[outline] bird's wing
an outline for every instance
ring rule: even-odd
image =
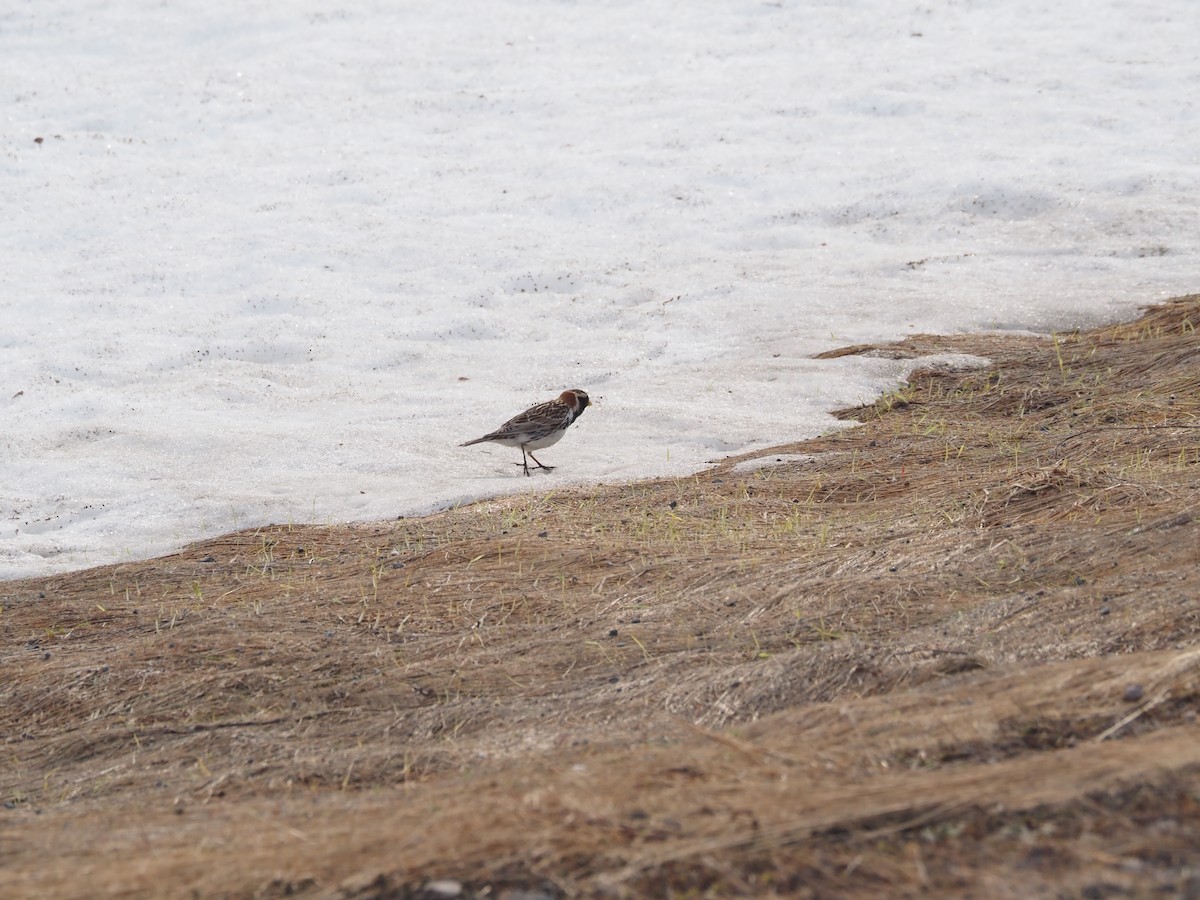
[[[502,437],[531,431],[545,426],[549,414],[553,406],[553,401],[548,401],[534,406],[515,416],[494,432],[492,436]]]

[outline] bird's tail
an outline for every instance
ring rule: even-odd
[[[483,442],[489,441],[489,437],[485,436],[477,439],[471,440],[459,445],[459,446],[464,447],[469,446]]]

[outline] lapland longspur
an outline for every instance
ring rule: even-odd
[[[571,389],[565,391],[556,398],[536,405],[512,418],[495,431],[460,445],[464,447],[484,442],[491,442],[522,449],[524,474],[530,476],[528,460],[532,459],[538,467],[549,471],[554,468],[540,463],[531,451],[548,447],[559,441],[567,429],[591,403],[585,390]]]

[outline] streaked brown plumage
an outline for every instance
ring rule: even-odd
[[[554,468],[541,464],[530,451],[544,448],[556,443],[590,403],[587,393],[579,388],[565,391],[553,400],[537,404],[509,420],[496,430],[484,436],[464,443],[463,447],[484,442],[491,442],[522,449],[525,476],[531,475],[527,461],[531,458],[538,467],[549,471]]]

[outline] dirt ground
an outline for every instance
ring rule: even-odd
[[[843,350],[917,358],[944,352],[986,356],[986,368],[922,367],[901,390],[843,416],[862,425],[722,463],[692,478],[563,490],[541,476],[528,494],[428,516],[360,526],[275,526],[223,536],[159,559],[0,585],[0,897],[509,897],[1043,897],[1200,896],[1200,337],[1200,294],[1159,305],[1135,322],[1065,336],[917,336],[897,345]]]

